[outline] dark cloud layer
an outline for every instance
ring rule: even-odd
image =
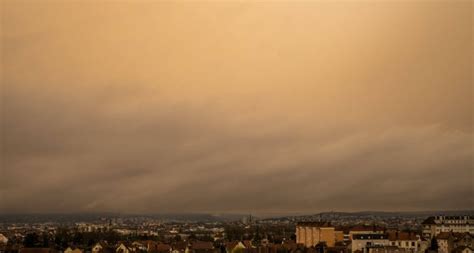
[[[135,4],[32,2],[5,1],[2,7],[2,155],[0,191],[0,212],[67,212],[90,211],[149,212],[241,212],[266,213],[309,212],[328,210],[394,210],[473,209],[472,50],[472,4],[468,1],[436,2],[328,3],[163,3],[139,2]]]

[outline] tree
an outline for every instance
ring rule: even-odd
[[[50,237],[48,233],[47,232],[43,232],[45,233],[42,233],[41,238],[41,242],[40,242],[43,248],[44,247],[49,247],[50,245]]]
[[[24,239],[24,243],[25,247],[34,247],[38,246],[39,242],[38,235],[35,233],[28,233],[25,237]]]
[[[188,236],[188,240],[197,240],[197,236],[193,233],[192,233]]]
[[[433,237],[431,241],[430,249],[436,251],[437,251],[439,247],[437,241],[436,237]]]
[[[290,237],[291,240],[296,241],[297,237],[296,239],[296,234],[291,234]]]
[[[178,234],[176,235],[175,235],[173,239],[175,242],[179,242],[183,240],[182,239],[180,235]]]
[[[82,233],[80,232],[76,232],[73,236],[72,241],[74,245],[82,245],[84,242],[84,237]]]

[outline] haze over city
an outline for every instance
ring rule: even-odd
[[[255,2],[151,1],[6,1],[1,2],[1,132],[0,213],[70,213],[93,212],[146,213],[230,213],[279,214],[374,210],[386,211],[473,210],[473,85],[472,1],[281,1]]]

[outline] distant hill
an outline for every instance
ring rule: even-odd
[[[124,219],[131,218],[140,218],[145,219],[149,218],[166,222],[220,222],[240,220],[244,215],[242,214],[195,214],[191,213],[171,214],[130,214],[108,213],[78,213],[68,214],[57,213],[53,214],[0,214],[0,223],[44,223],[48,222],[61,223],[92,222],[107,219],[120,218]]]
[[[55,213],[57,214],[0,214],[0,223],[43,223],[48,222],[63,223],[92,222],[106,219],[121,218],[125,219],[129,218],[148,219],[158,220],[164,222],[224,222],[237,221],[249,214],[217,214],[195,213],[178,213],[156,214],[130,214],[108,213],[86,213],[64,214]],[[314,220],[323,219],[327,220],[336,219],[355,219],[359,218],[364,219],[392,217],[406,217],[421,218],[438,215],[474,215],[474,210],[465,210],[461,211],[429,211],[407,212],[362,211],[360,212],[323,212],[315,214],[303,215],[293,215],[273,217],[259,219],[265,221],[290,221],[294,222],[308,220]]]
[[[269,218],[263,219],[267,221],[272,220],[288,220],[299,221],[308,220],[329,219],[338,217],[339,218],[353,218],[388,217],[426,217],[440,215],[449,215],[453,216],[470,215],[474,215],[474,210],[461,210],[451,211],[415,211],[397,212],[375,211],[346,212],[323,212],[315,214],[305,215],[289,216],[285,216]]]

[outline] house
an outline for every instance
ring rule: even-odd
[[[142,251],[153,252],[157,252],[157,248],[158,248],[160,243],[150,240],[147,240],[143,241],[134,241],[129,248],[130,248],[135,252]],[[169,244],[166,251],[168,253],[170,250]]]
[[[148,243],[145,241],[133,241],[130,247],[133,252],[142,251],[147,251],[148,249]]]
[[[473,253],[474,250],[470,247],[466,246],[460,246],[456,248],[451,252],[454,253]]]
[[[176,242],[171,245],[171,253],[185,253],[188,248],[188,244],[189,243],[180,241],[181,242]],[[165,249],[166,246],[162,245],[160,247],[162,250]]]
[[[353,252],[360,251],[364,253],[369,253],[369,248],[371,247],[378,246],[376,247],[385,246],[389,246],[389,242],[388,237],[386,234],[376,234],[371,233],[367,234],[353,234],[352,237],[353,237],[351,245],[351,251]]]
[[[421,239],[421,237],[413,232],[405,232],[393,231],[388,233],[388,238],[390,242],[390,246],[395,246],[399,248],[404,249],[408,252],[418,252],[420,247]]]
[[[118,247],[116,248],[115,252],[118,253],[132,253],[133,251],[131,247],[124,244],[125,243],[120,243]]]
[[[168,253],[173,252],[171,245],[163,243],[159,242],[161,243],[150,244],[149,249],[148,247],[148,252],[157,253]],[[182,253],[185,251],[186,247],[184,247],[182,251],[177,251],[178,253]]]
[[[419,242],[418,252],[427,252],[429,249],[431,245],[430,246],[431,242],[432,241],[425,239],[422,235]]]
[[[246,246],[240,241],[231,241],[233,242],[228,242],[225,244],[226,252],[229,253],[241,253],[245,252]]]
[[[92,253],[100,253],[111,252],[115,251],[115,249],[111,249],[113,248],[107,244],[108,243],[104,241],[100,241],[93,246],[91,250]]]
[[[468,233],[443,232],[440,232],[436,237],[436,238],[438,245],[438,253],[451,253],[455,248],[462,247],[466,247],[473,248],[474,246],[474,236]]]
[[[454,244],[454,248],[463,247],[463,246],[468,247],[473,250],[474,246],[474,235],[466,232],[464,233],[453,233],[455,236]]]
[[[64,252],[65,253],[83,253],[84,251],[78,248],[74,247],[69,247],[65,249]]]
[[[192,253],[213,253],[216,251],[212,242],[204,241],[195,241],[191,243],[189,248]]]
[[[6,245],[8,242],[8,238],[4,235],[0,233],[0,244],[2,244]]]

